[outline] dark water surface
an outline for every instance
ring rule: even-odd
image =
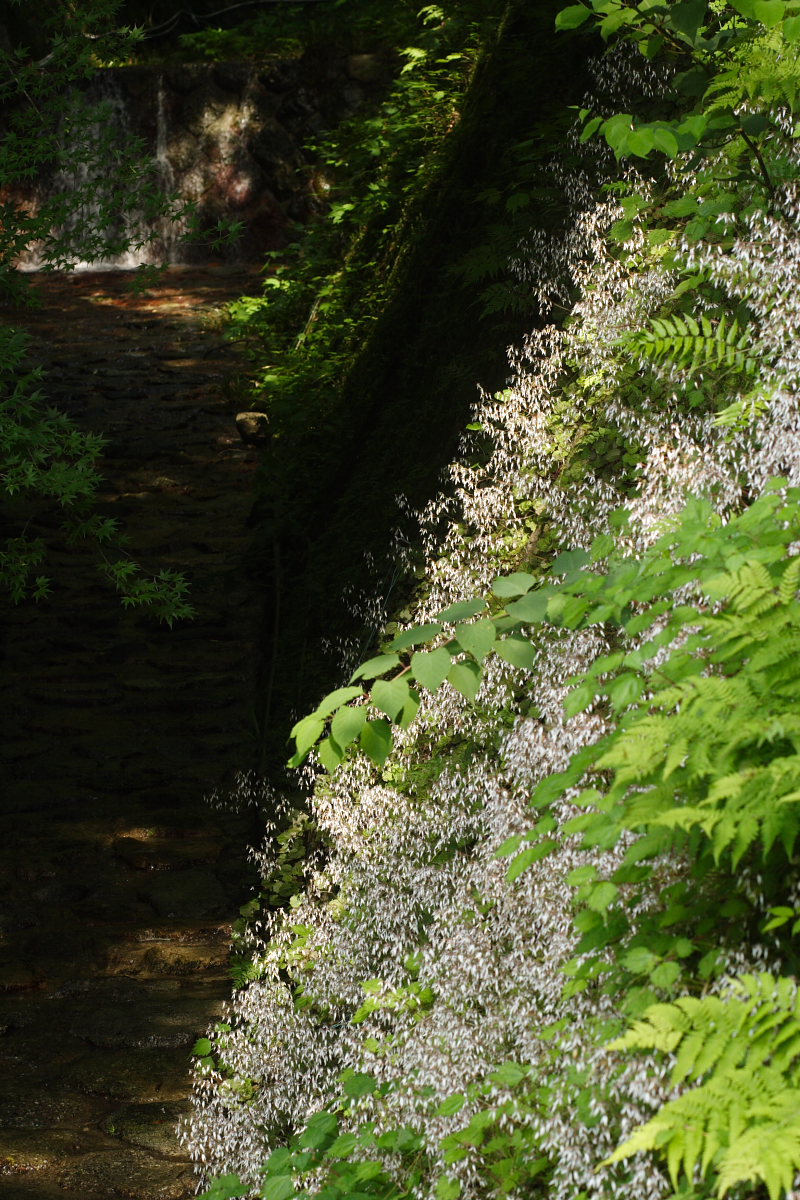
[[[261,602],[242,565],[257,453],[241,443],[234,424],[237,403],[229,384],[239,367],[234,352],[208,324],[208,311],[258,284],[255,273],[173,269],[145,297],[131,296],[120,273],[39,277],[34,285],[44,301],[37,313],[3,312],[0,320],[27,327],[49,372],[45,392],[82,426],[107,435],[101,509],[125,523],[131,554],[153,570],[168,566],[189,575],[197,618],[170,631],[140,613],[123,611],[83,551],[65,547],[46,508],[30,510],[30,533],[48,542],[54,595],[46,604],[2,607],[0,702],[3,729],[0,858],[0,1198],[178,1200],[194,1193],[193,1175],[173,1131],[186,1108],[191,1045],[219,1012],[229,989],[226,962],[231,923],[249,893],[243,848],[253,833],[247,818],[209,808],[203,797],[255,761],[252,691]]]

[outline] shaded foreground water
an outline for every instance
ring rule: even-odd
[[[83,553],[60,547],[48,513],[33,513],[30,531],[52,544],[53,599],[44,605],[2,608],[3,823],[0,846],[0,1197],[72,1200],[113,1197],[176,1200],[194,1193],[193,1175],[173,1130],[186,1105],[191,1046],[219,1012],[229,989],[226,960],[232,920],[249,893],[243,849],[251,833],[246,818],[211,810],[203,796],[255,760],[252,689],[261,604],[241,565],[257,453],[241,443],[234,424],[236,402],[225,383],[236,370],[235,354],[203,321],[209,310],[257,282],[246,272],[172,269],[144,298],[131,296],[120,274],[39,278],[43,307],[23,319],[48,370],[47,395],[86,428],[106,433],[102,510],[124,521],[131,554],[152,569],[171,566],[189,575],[197,618],[170,631],[118,604]],[[4,313],[2,319],[19,325],[20,313]]]

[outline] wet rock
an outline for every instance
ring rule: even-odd
[[[245,444],[259,445],[267,442],[269,435],[269,418],[267,413],[251,411],[239,412],[235,419],[238,432],[242,440]]]
[[[36,1130],[28,1131],[0,1132],[0,1175],[20,1175],[45,1170],[65,1154],[74,1153],[78,1139],[72,1132],[53,1130]]]
[[[185,1160],[185,1154],[178,1140],[176,1129],[179,1122],[190,1110],[188,1103],[177,1103],[168,1104],[156,1103],[151,1104],[131,1105],[116,1111],[103,1121],[102,1127],[105,1132],[135,1147],[156,1153],[168,1158]]]
[[[189,1075],[190,1059],[188,1053],[156,1049],[106,1051],[101,1055],[89,1056],[75,1064],[72,1069],[72,1076],[77,1087],[86,1094],[104,1096],[114,1100],[139,1103],[185,1099],[189,1089]]]
[[[379,82],[385,78],[387,73],[386,63],[379,55],[370,53],[351,54],[347,60],[347,73],[350,78],[361,83],[374,83]]]
[[[31,1080],[9,1080],[4,1087],[4,1094],[0,1102],[0,1128],[7,1130],[37,1130],[54,1128],[58,1126],[85,1127],[96,1119],[96,1105],[87,1097],[71,1091],[45,1090],[32,1086]],[[13,1144],[18,1144],[15,1136]]]
[[[124,837],[116,840],[112,846],[115,856],[133,868],[139,870],[163,870],[177,867],[176,866],[215,862],[219,857],[222,847],[222,842],[219,837],[197,838],[179,840],[154,837],[145,839],[130,837]]]
[[[105,1200],[119,1196],[125,1200],[180,1200],[193,1194],[195,1181],[191,1169],[184,1165],[156,1160],[143,1151],[131,1149],[92,1153],[81,1156],[81,1160],[58,1174],[58,1184],[64,1189],[88,1197],[101,1197]]]
[[[150,878],[145,877],[137,885],[137,895],[151,905],[160,916],[170,918],[177,917],[198,918],[224,913],[229,905],[228,896],[213,873],[196,868],[159,873]]]

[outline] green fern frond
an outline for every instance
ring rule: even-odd
[[[742,106],[757,103],[763,107],[786,106],[796,112],[800,87],[800,48],[786,41],[779,29],[775,28],[739,46],[728,69],[717,73],[705,93],[707,115],[722,111],[738,111]]]
[[[604,1166],[645,1150],[665,1155],[670,1176],[677,1190],[681,1173],[691,1182],[698,1170],[701,1176],[715,1175],[715,1194],[721,1198],[741,1183],[764,1184],[772,1200],[789,1190],[800,1165],[800,1001],[794,979],[762,973],[732,980],[725,996],[682,997],[674,1003],[652,1005],[627,1033],[610,1044],[610,1049],[655,1051],[675,1055],[672,1085],[693,1081],[699,1085],[672,1100],[616,1150]]]
[[[755,375],[758,371],[757,348],[752,342],[749,328],[742,328],[736,319],[730,320],[724,313],[715,323],[703,314],[698,321],[694,316],[677,314],[664,318],[652,318],[649,327],[638,331],[626,340],[626,345],[642,358],[661,366],[670,366],[691,373],[706,369]]]

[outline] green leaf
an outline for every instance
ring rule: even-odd
[[[486,600],[475,598],[455,603],[437,614],[437,619],[444,622],[451,623],[468,619],[480,613],[486,606]]]
[[[363,695],[363,690],[359,687],[346,686],[335,690],[324,697],[312,716],[325,718],[338,708],[359,696]]]
[[[320,1112],[313,1115],[308,1121],[305,1129],[298,1139],[298,1143],[301,1147],[311,1149],[322,1149],[333,1143],[338,1133],[338,1121],[335,1114],[327,1112]],[[277,1196],[271,1200],[281,1200]]]
[[[380,719],[367,720],[362,730],[359,741],[362,748],[367,755],[376,766],[381,767],[385,762],[392,749],[392,735],[390,723],[381,717]]]
[[[457,1200],[461,1193],[462,1185],[459,1179],[450,1177],[445,1175],[440,1175],[437,1181],[435,1193],[436,1200]]]
[[[394,653],[386,653],[374,657],[358,668],[352,677],[351,682],[361,678],[366,679],[373,679],[398,666],[400,662],[399,656]]]
[[[648,974],[658,961],[658,956],[645,947],[632,947],[622,955],[620,960],[625,968],[635,974]]]
[[[446,1117],[454,1115],[460,1111],[464,1106],[467,1099],[466,1095],[462,1093],[458,1093],[449,1096],[439,1104],[435,1111],[435,1116],[442,1116]]]
[[[585,23],[588,18],[592,15],[590,9],[581,4],[569,6],[559,11],[556,16],[555,21],[555,29],[559,31],[576,29]]]
[[[206,1057],[212,1054],[213,1048],[211,1041],[207,1037],[202,1037],[196,1041],[191,1052],[193,1056]]]
[[[594,539],[591,546],[590,554],[591,562],[594,563],[603,559],[613,552],[616,543],[614,537],[608,534],[601,534]]]
[[[560,842],[549,839],[538,843],[523,850],[512,860],[507,869],[506,876],[508,882],[512,882],[535,862],[539,861],[559,848]]]
[[[321,742],[317,748],[317,754],[322,765],[329,774],[333,774],[344,759],[344,755],[341,749],[332,737],[328,737]]]
[[[346,749],[360,734],[367,717],[367,707],[362,705],[357,707],[349,707],[341,708],[335,715],[331,723],[331,735],[342,751]]]
[[[653,986],[665,989],[670,989],[677,981],[681,974],[681,968],[679,963],[670,961],[659,963],[659,965],[650,973],[650,979]]]
[[[391,649],[397,651],[403,650],[428,641],[441,632],[441,625],[437,623],[427,623],[422,625],[413,627],[396,636],[390,644]]]
[[[260,1194],[263,1200],[289,1200],[297,1194],[293,1178],[289,1175],[278,1175],[266,1178],[263,1183]],[[247,1189],[242,1193],[234,1193],[238,1195],[246,1195]]]
[[[396,722],[410,698],[408,681],[406,677],[389,680],[376,680],[373,685],[371,693],[371,702],[392,720]]]
[[[688,40],[694,44],[706,15],[707,5],[707,0],[681,0],[670,5],[667,17],[667,23],[676,31],[683,34]]]
[[[494,649],[499,657],[516,667],[531,670],[535,663],[537,651],[535,646],[527,639],[513,635],[496,641]]]
[[[785,4],[780,0],[755,0],[753,7],[753,17],[768,28],[771,28],[780,23],[783,19],[785,12]]]
[[[510,615],[527,624],[538,623],[545,619],[549,600],[554,593],[554,589],[550,587],[543,587],[526,595],[522,598],[507,605],[506,610]]]
[[[452,666],[452,658],[450,652],[444,647],[439,647],[431,651],[418,651],[413,654],[411,660],[411,673],[416,680],[424,685],[428,690],[435,692],[442,684]]]
[[[197,1200],[231,1200],[231,1198],[246,1196],[249,1189],[247,1185],[243,1184],[237,1175],[227,1174],[213,1180],[209,1187]]]
[[[527,593],[536,583],[535,577],[526,572],[515,572],[509,576],[496,578],[492,585],[492,590],[495,595],[502,599],[517,597]]]
[[[354,1072],[342,1079],[345,1094],[350,1097],[355,1098],[372,1094],[377,1090],[378,1084],[376,1078],[370,1074]]]
[[[590,561],[590,554],[584,549],[577,548],[565,551],[559,554],[552,563],[551,570],[551,574],[569,574],[587,565]]]
[[[359,1142],[358,1136],[353,1133],[345,1133],[338,1136],[326,1152],[327,1157],[345,1159],[349,1158]]]
[[[480,669],[475,662],[468,661],[453,664],[447,676],[447,680],[470,701],[475,701],[480,688],[482,677]]]
[[[515,1087],[527,1077],[529,1072],[525,1066],[515,1061],[508,1061],[499,1065],[489,1076],[491,1082],[503,1087]]]
[[[292,736],[295,740],[297,748],[295,755],[289,761],[290,766],[299,766],[311,748],[318,740],[324,729],[324,720],[315,715],[311,715],[304,718],[295,725],[292,730]]]
[[[608,881],[603,881],[593,888],[587,899],[588,907],[595,912],[600,913],[606,911],[611,904],[615,901],[619,893],[619,889],[612,883]]]
[[[458,624],[455,629],[455,636],[461,648],[472,655],[478,662],[482,661],[494,646],[496,631],[493,622],[487,618],[468,624]]]

